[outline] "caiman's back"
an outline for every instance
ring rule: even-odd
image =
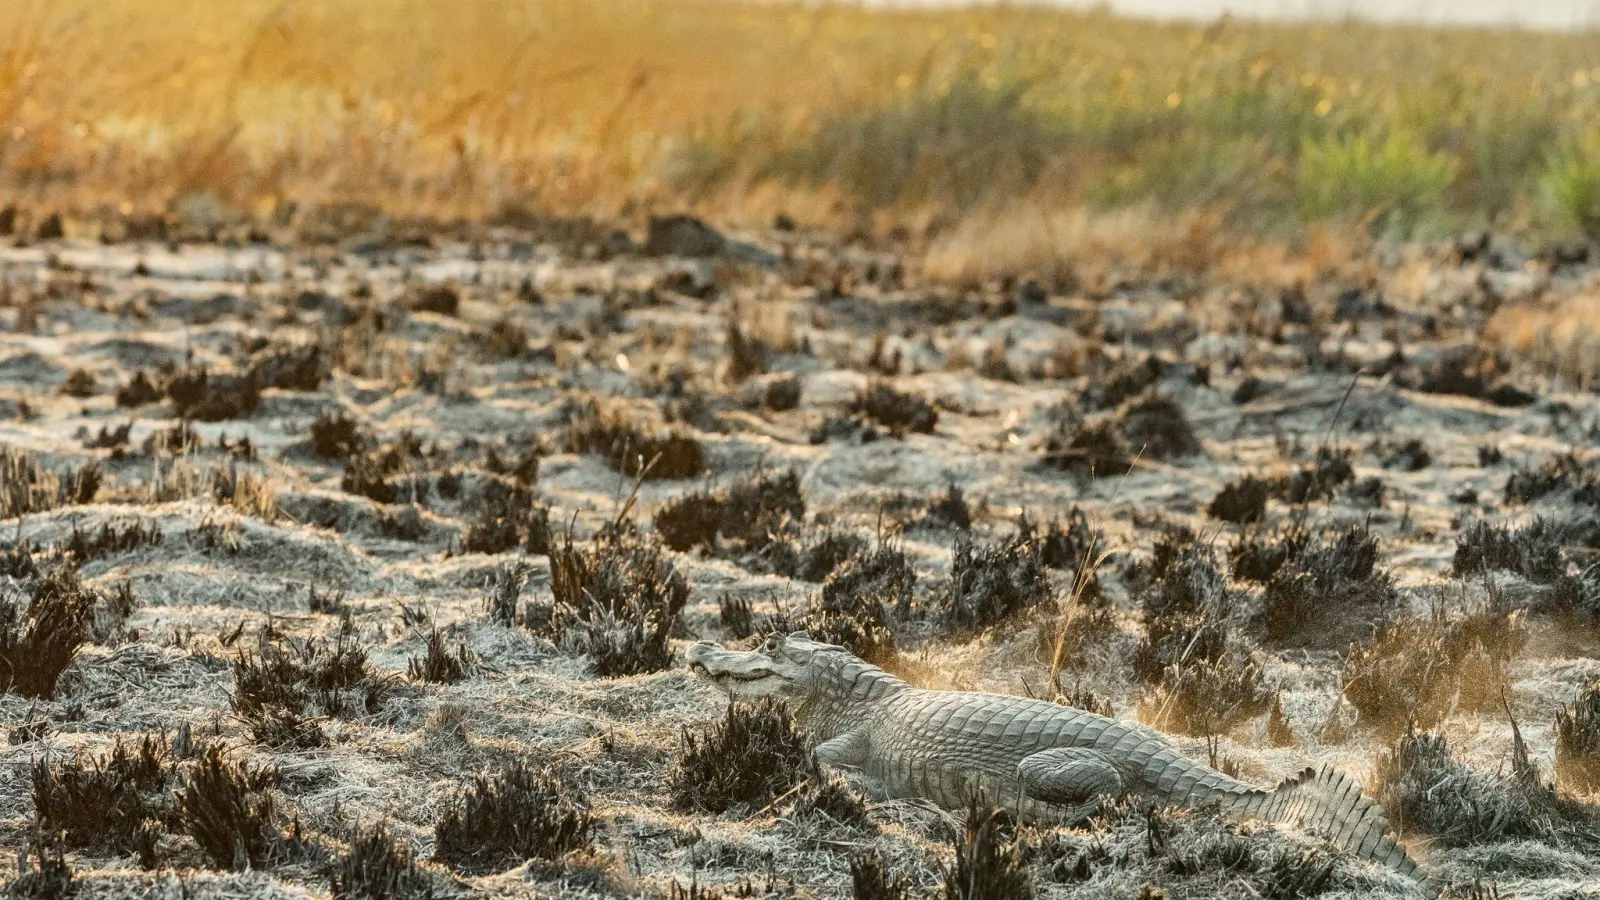
[[[1024,778],[1031,761],[1080,769],[1079,781],[1104,786],[1106,794],[1142,796],[1163,804],[1187,808],[1215,802],[1227,814],[1302,826],[1327,837],[1360,856],[1413,874],[1417,868],[1393,835],[1380,807],[1364,796],[1356,783],[1331,769],[1306,771],[1271,790],[1251,786],[1180,754],[1163,736],[1151,729],[1045,701],[995,694],[907,689],[885,695],[871,715],[867,774],[881,780],[890,796],[925,798],[954,809],[966,806],[977,792],[1028,822],[1074,822],[1095,811],[1095,796],[1042,799]],[[1101,771],[1083,776],[1090,763],[1099,763]]]

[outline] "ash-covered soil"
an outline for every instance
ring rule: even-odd
[[[1421,895],[1407,879],[1341,855],[1316,835],[1128,804],[1072,831],[981,829],[969,843],[963,817],[914,802],[859,799],[803,770],[782,717],[753,718],[683,670],[678,651],[694,638],[748,644],[770,629],[810,629],[926,686],[1048,696],[1160,727],[1187,753],[1262,785],[1328,763],[1366,780],[1425,867],[1459,896],[1581,897],[1600,879],[1600,829],[1587,795],[1600,784],[1600,580],[1590,570],[1600,543],[1600,404],[1479,339],[1495,308],[1590,283],[1583,266],[1536,273],[1447,250],[1373,262],[1361,279],[1330,270],[1297,284],[1108,272],[1047,282],[925,285],[900,255],[778,229],[740,244],[681,221],[633,238],[589,225],[300,247],[22,242],[0,251],[0,739],[0,872],[28,896],[668,896],[1356,897]]]

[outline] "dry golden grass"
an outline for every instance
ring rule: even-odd
[[[907,224],[936,231],[966,216],[997,217],[1019,207],[1060,225],[1051,241],[1078,242],[1079,213],[1130,210],[1112,224],[1192,209],[1201,214],[1157,229],[1192,249],[1196,229],[1298,235],[1308,220],[1353,220],[1409,234],[1476,222],[1521,229],[1583,230],[1600,221],[1600,143],[1587,134],[1600,93],[1600,59],[1587,36],[1339,25],[1157,24],[1077,12],[1017,8],[871,13],[857,8],[716,0],[340,0],[316,4],[268,0],[17,0],[0,5],[0,189],[26,209],[152,211],[204,220],[243,213],[282,224],[307,207],[358,203],[402,215],[487,217],[510,208],[614,214],[661,207],[690,208],[729,221],[764,221],[780,208],[804,222],[854,228]],[[977,264],[942,255],[940,264],[967,273]]]
[[[1488,323],[1485,336],[1489,344],[1508,350],[1543,374],[1557,376],[1583,390],[1592,390],[1600,380],[1600,294],[1592,290],[1552,302],[1519,304],[1499,309]]]

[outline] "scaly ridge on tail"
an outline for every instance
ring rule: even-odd
[[[1395,835],[1381,807],[1363,792],[1354,780],[1330,767],[1319,770],[1308,768],[1297,776],[1287,779],[1262,799],[1261,794],[1251,800],[1261,816],[1275,822],[1296,826],[1326,836],[1339,846],[1363,859],[1386,865],[1413,877],[1421,878],[1422,874]]]

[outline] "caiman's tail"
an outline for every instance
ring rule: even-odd
[[[1419,879],[1425,877],[1397,839],[1381,807],[1366,795],[1355,781],[1328,766],[1319,771],[1310,767],[1270,791],[1254,791],[1245,797],[1240,812],[1247,816],[1300,827],[1328,838],[1341,847],[1361,858],[1390,866],[1403,873]]]

